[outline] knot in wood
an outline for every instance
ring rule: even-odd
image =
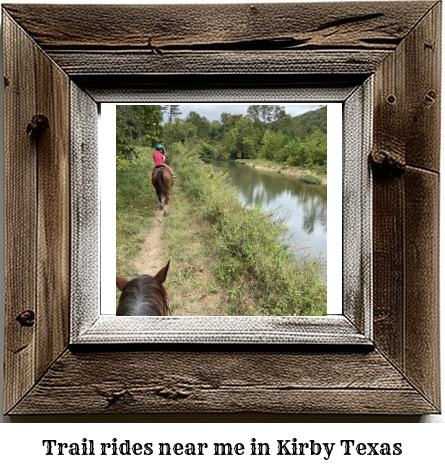
[[[35,322],[35,314],[32,310],[28,310],[19,314],[16,318],[16,319],[22,326],[29,327],[33,326]]]
[[[371,163],[373,170],[373,174],[380,176],[389,176],[398,175],[402,174],[405,170],[406,164],[404,154],[397,151],[384,149],[374,150],[371,154]]]
[[[176,400],[179,399],[184,399],[190,396],[192,392],[187,389],[182,389],[175,387],[163,387],[155,390],[155,394],[166,399]]]
[[[49,122],[48,118],[44,115],[34,115],[31,120],[27,127],[27,133],[31,138],[38,141],[49,126]]]
[[[106,395],[106,399],[109,405],[113,405],[115,404],[123,397],[127,394],[127,390],[122,390],[118,391],[114,391]]]

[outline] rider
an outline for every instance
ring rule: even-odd
[[[171,172],[174,178],[176,178],[176,176],[172,169],[169,165],[166,165],[166,160],[167,158],[165,154],[165,149],[163,145],[162,144],[158,144],[155,146],[156,152],[153,153],[153,157],[155,164],[155,168],[160,168],[160,167],[169,169]]]

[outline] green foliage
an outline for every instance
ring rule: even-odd
[[[147,232],[154,218],[153,207],[158,204],[155,192],[151,185],[152,161],[151,157],[152,149],[148,148],[143,150],[138,149],[138,158],[125,169],[116,172],[116,274],[127,278],[136,275],[132,263],[133,259],[140,251],[139,247],[143,242]]]
[[[222,113],[219,121],[210,122],[203,116],[193,110],[183,119],[176,117],[181,113],[178,105],[161,106],[157,105],[117,106],[117,127],[116,131],[117,153],[117,170],[124,170],[133,164],[136,158],[135,144],[150,145],[162,141],[168,152],[173,144],[179,143],[188,148],[196,158],[200,157],[208,164],[214,160],[259,158],[280,164],[308,168],[322,174],[327,171],[327,107],[323,107],[296,117],[286,114],[285,107],[274,105],[249,105],[247,115]],[[166,121],[161,125],[163,115]]]
[[[203,139],[207,138],[209,129],[209,122],[206,117],[201,116],[197,112],[191,111],[188,115],[185,120],[186,123],[190,123],[194,125],[196,129],[196,134],[198,139]]]
[[[195,150],[199,157],[206,163],[211,163],[214,158],[214,154],[213,147],[209,144],[203,140],[201,140]]]
[[[135,164],[137,157],[136,144],[143,145],[154,145],[158,139],[161,133],[162,111],[162,107],[158,105],[118,105],[116,108],[116,169],[119,171],[125,170]]]
[[[311,165],[324,166],[327,170],[327,135],[318,129],[315,129],[312,133],[306,140],[307,164]]]
[[[288,139],[281,131],[277,132],[272,132],[271,130],[267,129],[263,137],[262,146],[259,152],[259,158],[263,158],[268,160],[272,160],[280,162],[285,161],[282,155],[282,148],[285,146]]]
[[[256,308],[256,314],[267,315],[326,315],[327,292],[322,263],[315,260],[306,261],[292,256],[287,251],[289,246],[284,242],[284,229],[281,222],[272,221],[271,214],[261,211],[258,206],[250,210],[241,205],[235,191],[229,183],[226,175],[215,171],[203,164],[191,163],[194,155],[189,153],[179,145],[175,145],[175,169],[181,180],[181,187],[191,201],[198,205],[203,217],[211,226],[213,248],[217,258],[213,266],[220,282],[227,286],[229,296],[233,306],[233,315],[244,314],[249,311],[245,307],[243,296],[249,295],[253,299],[251,306]]]
[[[298,120],[306,134],[311,134],[316,128],[327,134],[327,106],[320,107],[321,108],[311,111],[305,113],[301,115],[294,117],[295,120]]]
[[[321,180],[318,178],[314,176],[310,175],[302,175],[300,178],[301,181],[308,184],[314,184],[316,185],[321,184]]]
[[[259,123],[259,122],[268,124],[269,123],[277,122],[281,119],[285,117],[286,113],[284,107],[276,105],[252,105],[248,107],[247,112],[248,117],[254,122]]]
[[[197,129],[195,125],[191,122],[185,122],[178,118],[176,118],[173,123],[168,123],[164,125],[163,130],[163,139],[166,147],[167,147],[176,142],[179,142],[183,144],[188,143],[196,142],[197,136]]]
[[[179,109],[179,105],[165,105],[167,106],[162,106],[162,114],[166,116],[167,120],[167,122],[171,124],[175,119],[181,115],[181,111]]]

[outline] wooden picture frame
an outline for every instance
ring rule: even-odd
[[[439,204],[441,29],[441,2],[403,2],[198,5],[2,5],[5,114],[5,367],[4,410],[5,414],[154,413],[420,414],[440,412],[439,351]],[[356,226],[358,242],[350,242],[353,270],[343,269],[345,312],[340,320],[300,319],[290,341],[281,335],[262,344],[262,325],[254,323],[250,338],[208,337],[209,328],[195,334],[198,339],[158,338],[150,328],[137,332],[147,320],[127,324],[121,332],[96,316],[99,279],[97,264],[97,113],[100,102],[143,101],[161,97],[177,102],[203,98],[243,100],[252,91],[270,92],[272,100],[302,88],[315,97],[325,90],[343,95],[354,121],[345,117],[346,126],[358,130],[351,153],[359,153],[358,175],[372,173],[372,182],[361,181],[362,195],[343,189],[344,202],[359,202],[372,188],[372,230],[365,229],[360,208],[352,210],[359,216],[343,218],[349,232]],[[356,270],[370,270],[366,276]]]

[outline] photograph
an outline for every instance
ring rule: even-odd
[[[116,105],[116,282],[118,297],[117,316],[320,316],[327,315],[327,180],[328,168],[327,105],[315,104],[262,105],[258,104],[180,104],[176,105]],[[341,149],[332,155],[332,162],[341,165]]]

